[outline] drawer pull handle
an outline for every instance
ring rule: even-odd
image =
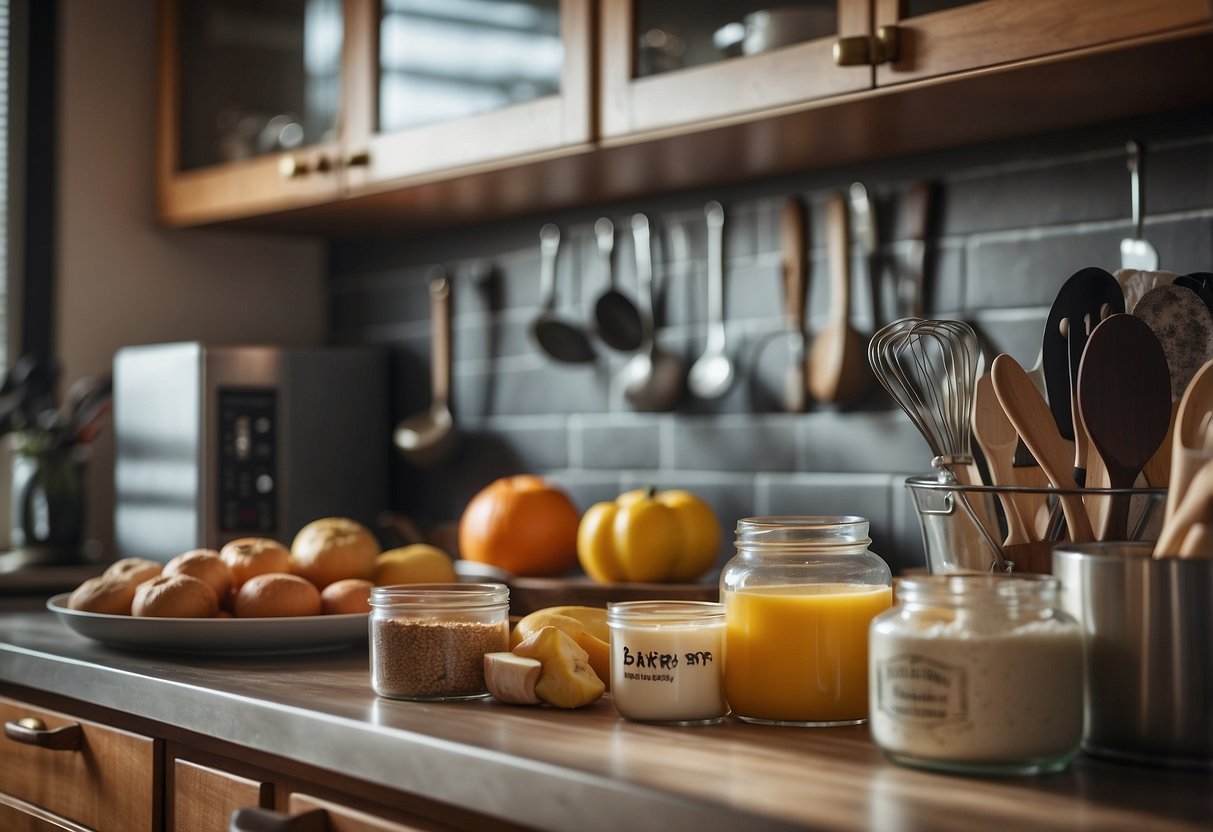
[[[329,829],[327,812],[322,809],[317,809],[293,816],[262,808],[241,808],[232,813],[229,824],[229,832],[325,832]]]
[[[42,720],[30,716],[22,719],[5,723],[5,735],[11,740],[24,744],[52,750],[77,750],[81,747],[82,731],[79,723],[69,723],[54,729],[49,729]]]

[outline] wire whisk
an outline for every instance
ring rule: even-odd
[[[890,323],[875,334],[869,343],[868,358],[876,377],[924,437],[934,457],[932,462],[941,482],[980,486],[982,482],[972,451],[970,428],[977,380],[983,361],[976,334],[969,324],[960,321],[905,318]],[[997,571],[1010,571],[1000,546],[990,530],[996,527],[984,506],[974,507],[960,491],[956,493],[980,537],[992,550],[992,561]]]

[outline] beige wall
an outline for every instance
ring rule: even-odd
[[[256,342],[317,343],[324,335],[323,241],[210,231],[175,232],[158,229],[153,218],[155,0],[66,0],[62,17],[59,128],[57,345],[66,384],[83,375],[108,372],[115,349],[128,344],[195,339],[219,343]],[[89,535],[112,546],[113,436],[108,430],[96,444],[89,474]]]

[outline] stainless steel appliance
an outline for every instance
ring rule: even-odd
[[[284,348],[264,346],[212,346],[188,342],[124,347],[114,358],[115,496],[115,537],[118,556],[138,556],[163,561],[195,547],[218,548],[230,540],[250,536],[272,537],[288,544],[302,525],[323,516],[348,516],[369,525],[388,504],[388,460],[392,458],[386,391],[386,356],[375,350],[359,348]]]

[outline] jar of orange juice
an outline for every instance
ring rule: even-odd
[[[868,714],[868,635],[870,620],[892,605],[891,572],[887,564],[869,549],[868,520],[857,516],[753,517],[737,522],[735,557],[723,568],[720,587],[726,614],[725,691],[734,715],[749,722],[803,726],[836,726],[864,722]]]

